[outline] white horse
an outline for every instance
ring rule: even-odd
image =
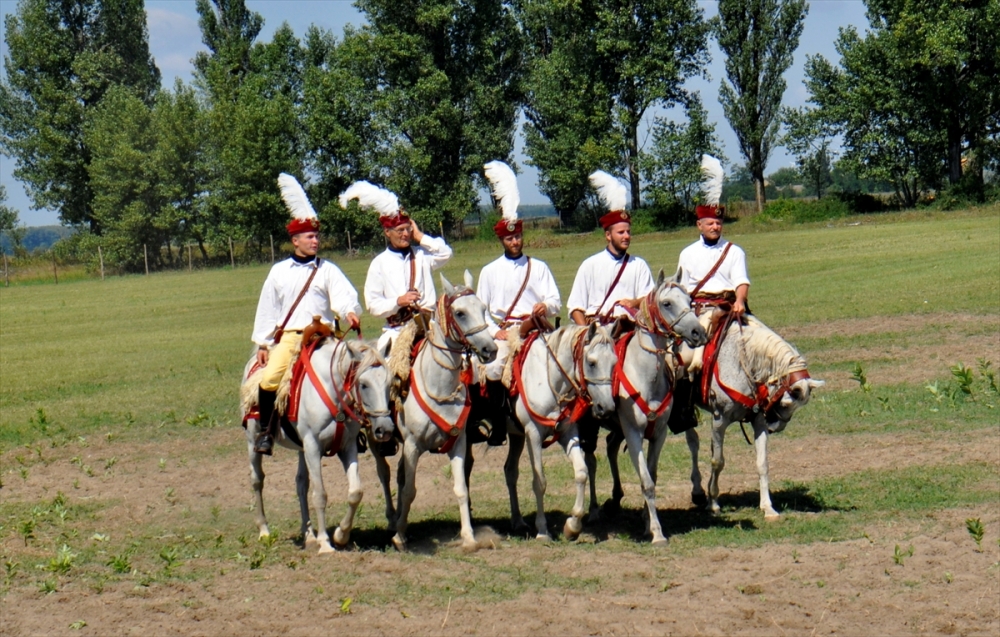
[[[336,454],[341,461],[348,479],[348,511],[334,532],[333,542],[340,547],[347,546],[355,515],[363,495],[357,461],[357,436],[363,425],[373,440],[384,441],[391,437],[393,429],[389,408],[389,379],[383,358],[371,345],[329,338],[313,352],[311,364],[335,410],[335,415],[308,377],[303,380],[298,407],[298,419],[293,428],[299,441],[291,440],[283,427],[279,427],[276,442],[280,445],[300,452],[296,483],[300,507],[303,540],[307,547],[318,542],[320,554],[334,552],[327,530],[325,512],[327,501],[321,470],[322,456]],[[261,424],[254,418],[246,419],[246,434],[255,502],[255,519],[261,538],[269,536],[262,495],[264,476],[261,454],[254,452],[254,444]],[[315,518],[310,517],[308,497],[310,484]],[[245,379],[253,364],[252,359],[243,374]]]
[[[518,534],[528,528],[520,512],[517,490],[519,460],[526,442],[533,473],[533,489],[536,500],[536,539],[551,540],[545,516],[544,497],[547,486],[542,459],[542,448],[558,440],[573,465],[577,494],[571,513],[564,525],[563,533],[569,539],[576,539],[582,530],[585,493],[588,474],[576,421],[588,410],[599,419],[615,409],[611,388],[611,379],[616,360],[614,344],[605,328],[595,323],[588,326],[569,325],[561,327],[548,334],[541,334],[528,344],[521,373],[515,373],[518,395],[515,406],[515,416],[524,426],[524,432],[511,432],[505,474],[510,499],[512,527]]]
[[[719,513],[719,476],[724,467],[723,445],[726,428],[733,422],[747,422],[752,423],[760,488],[760,507],[766,519],[777,519],[780,515],[773,507],[770,499],[767,454],[768,437],[783,430],[796,410],[808,403],[812,390],[824,386],[824,381],[810,378],[805,360],[796,349],[754,317],[748,315],[744,326],[735,322],[719,326],[728,330],[718,352],[717,365],[712,369],[704,368],[701,374],[711,374],[710,389],[707,402],[699,402],[699,406],[712,414],[712,455],[709,485],[710,508],[713,513]],[[706,500],[698,465],[699,437],[695,428],[685,432],[692,459],[692,499],[696,504]]]
[[[405,551],[409,511],[416,494],[415,473],[420,456],[428,450],[448,453],[460,512],[462,546],[466,549],[476,548],[476,541],[473,533],[465,468],[466,442],[466,423],[471,403],[462,370],[468,370],[468,357],[474,353],[482,364],[491,362],[497,354],[497,346],[487,330],[486,306],[475,296],[472,275],[465,270],[464,286],[454,286],[442,275],[443,294],[439,300],[435,319],[430,321],[427,334],[413,362],[409,383],[409,390],[397,423],[403,438],[396,532],[391,541],[398,550]],[[387,478],[382,487],[388,493]]]
[[[646,535],[652,538],[652,545],[662,545],[667,543],[658,518],[655,496],[658,460],[667,435],[667,422],[670,414],[673,378],[665,358],[674,355],[672,345],[682,339],[693,348],[704,345],[707,339],[706,332],[691,309],[690,295],[679,285],[681,270],[670,280],[660,270],[656,287],[642,301],[635,319],[636,329],[631,334],[621,337],[629,339],[623,352],[619,349],[619,359],[616,368],[615,396],[618,401],[612,424],[614,435],[608,437],[608,456],[614,481],[613,502],[618,505],[623,495],[617,460],[618,447],[624,437],[630,457],[639,477],[643,496],[646,503]],[[595,522],[599,515],[595,485],[596,459],[592,452],[587,452],[586,460],[590,476],[590,520]],[[649,439],[648,455],[644,454],[643,439]]]

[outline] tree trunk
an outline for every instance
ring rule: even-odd
[[[764,178],[762,174],[760,175],[755,175],[753,179],[755,187],[757,210],[758,214],[762,212],[766,203],[766,196]]]
[[[961,152],[962,148],[961,139],[961,129],[953,128],[948,129],[948,171],[949,183],[953,185],[959,183],[962,177]]]
[[[638,209],[641,205],[641,195],[638,162],[638,139],[637,125],[630,124],[628,143],[628,174],[631,192],[631,202],[633,211]]]

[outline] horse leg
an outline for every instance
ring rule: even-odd
[[[469,493],[471,490],[471,483],[470,481],[472,469],[475,461],[473,454],[473,444],[469,439],[468,435],[466,433],[466,441],[464,459],[464,473],[467,496],[469,503],[469,509],[471,514],[471,497]]]
[[[712,438],[712,449],[711,472],[709,483],[710,510],[717,515],[722,510],[718,503],[719,491],[719,476],[725,465],[725,461],[723,451],[723,446],[725,430],[729,423],[720,418],[713,419]]]
[[[693,428],[685,431],[686,441],[690,452],[692,464],[691,479],[692,487],[691,498],[692,502],[696,507],[703,508],[707,506],[708,500],[702,485],[702,477],[699,468],[698,459],[700,444],[700,439],[697,430]]]
[[[471,444],[460,444],[465,441],[457,441],[449,453],[454,486],[454,492],[459,504],[461,529],[460,534],[462,538],[462,547],[466,550],[475,550],[477,546],[472,527],[468,487],[466,482],[467,474],[465,466],[465,453],[471,449]]]
[[[357,447],[356,440],[347,439],[343,449],[337,453],[343,465],[348,482],[348,509],[339,525],[334,531],[333,540],[335,545],[339,548],[344,548],[349,541],[354,522],[354,517],[363,497],[363,490],[360,478],[357,454]]]
[[[621,507],[621,501],[624,495],[618,462],[618,456],[621,444],[624,440],[624,436],[620,428],[613,428],[607,437],[607,452],[609,465],[613,480],[612,498],[611,503],[614,511],[620,511]]]
[[[308,470],[309,477],[312,488],[312,503],[315,514],[315,526],[316,538],[319,545],[318,554],[326,554],[334,552],[327,530],[325,512],[327,497],[322,477],[321,449],[314,435],[304,435],[300,430],[300,435],[303,439],[303,452]]]
[[[394,547],[401,552],[406,551],[406,532],[408,524],[408,515],[416,494],[415,475],[416,468],[421,452],[416,444],[414,436],[408,436],[404,443],[400,463],[399,474],[402,485],[398,488],[399,502],[397,524],[397,531],[392,540]]]
[[[540,433],[536,424],[532,423],[526,426],[526,434],[529,457],[533,473],[533,491],[536,498],[536,540],[550,541],[551,537],[548,531],[544,508],[544,496],[546,488],[546,482],[542,460],[542,442]]]
[[[385,503],[385,515],[388,523],[387,527],[389,531],[394,533],[396,529],[396,511],[391,490],[391,471],[387,459],[377,451],[377,444],[372,444],[370,449],[375,460],[376,468],[379,480],[383,491],[383,495]]]
[[[246,435],[248,446],[251,484],[254,497],[254,510],[255,522],[258,528],[260,538],[268,537],[270,533],[265,514],[262,493],[265,475],[262,465],[263,456],[254,451],[255,440],[259,430],[259,423],[252,419],[247,421]]]
[[[765,520],[775,520],[780,519],[780,514],[774,509],[770,498],[767,453],[767,449],[768,435],[766,427],[755,427],[755,438],[754,443],[756,454],[756,464],[759,476],[760,494],[760,502],[759,507],[764,513]]]
[[[589,514],[587,519],[588,523],[597,523],[600,519],[600,508],[597,503],[596,482],[597,462],[595,452],[588,451],[584,453],[584,459],[588,474],[589,482],[589,491],[590,497]]]
[[[510,434],[508,438],[508,453],[504,468],[504,472],[510,500],[512,535],[525,535],[529,529],[520,511],[517,487],[517,483],[519,475],[519,461],[525,446],[525,436]]]
[[[640,480],[641,490],[646,503],[646,535],[651,537],[653,546],[665,545],[667,540],[662,531],[657,512],[655,497],[655,482],[650,473],[647,460],[643,450],[643,432],[635,423],[626,421],[621,424],[626,439],[629,454]]]
[[[298,455],[298,466],[296,476],[296,491],[300,507],[301,527],[304,548],[311,549],[317,548],[316,537],[311,527],[309,505],[308,501],[309,485],[309,477],[304,454],[301,450]]]
[[[582,530],[582,519],[584,512],[584,508],[588,475],[586,464],[580,444],[579,435],[568,436],[564,448],[573,466],[577,495],[570,517],[565,522],[563,532],[567,539],[575,540]]]

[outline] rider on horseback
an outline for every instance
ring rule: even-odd
[[[319,245],[319,221],[299,183],[291,175],[281,174],[278,179],[282,197],[294,217],[287,227],[294,250],[290,257],[274,265],[264,283],[257,308],[252,339],[258,345],[257,364],[264,368],[258,394],[261,430],[255,444],[255,451],[267,455],[272,454],[277,418],[273,417],[276,395],[280,381],[302,339],[303,329],[311,323],[314,316],[319,316],[327,322],[332,322],[335,316],[346,318],[355,329],[359,326],[361,310],[356,291],[342,271],[332,263],[317,257]]]
[[[360,181],[351,185],[340,197],[340,205],[345,208],[351,199],[357,198],[361,207],[377,211],[388,245],[385,251],[376,256],[370,264],[364,286],[364,296],[367,309],[374,315],[386,321],[377,346],[380,351],[399,334],[403,325],[413,317],[422,313],[429,315],[434,309],[437,297],[431,272],[441,267],[452,257],[452,250],[443,239],[426,235],[401,207],[395,194],[364,181]]]
[[[492,186],[494,197],[502,211],[502,219],[493,227],[504,248],[504,255],[483,267],[478,282],[477,295],[487,307],[488,330],[498,346],[497,358],[485,367],[486,383],[491,425],[491,431],[487,442],[491,446],[502,446],[506,439],[507,390],[500,381],[509,354],[507,331],[517,329],[527,320],[544,321],[545,317],[557,315],[561,308],[560,294],[551,272],[546,263],[523,255],[523,223],[516,217],[519,198],[515,174],[504,162],[494,161],[485,165],[485,173]]]

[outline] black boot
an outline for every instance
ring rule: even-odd
[[[270,456],[273,451],[275,430],[274,426],[277,421],[275,414],[276,391],[270,391],[260,388],[258,395],[258,405],[260,417],[260,424],[261,430],[255,441],[254,451],[257,453]]]
[[[504,446],[507,436],[507,418],[509,413],[507,388],[499,381],[487,380],[487,387],[489,410],[489,417],[491,424],[491,429],[487,444],[491,446]]]

